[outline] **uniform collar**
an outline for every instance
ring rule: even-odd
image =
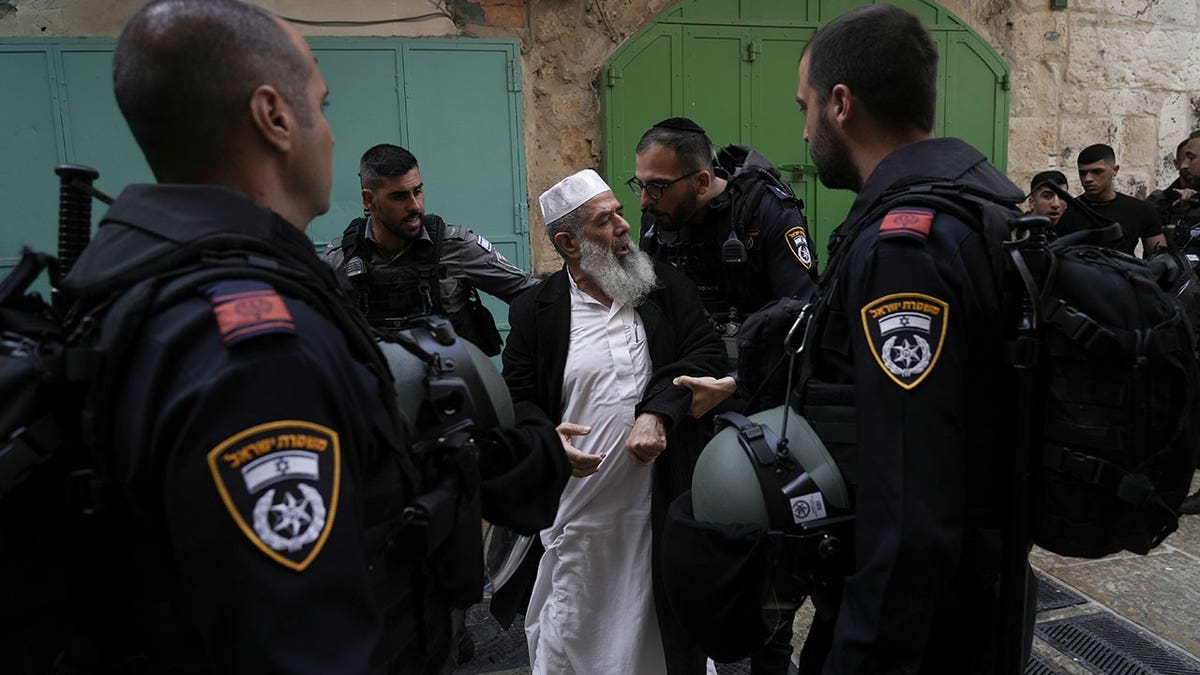
[[[373,219],[368,215],[364,228],[364,239],[370,242],[370,246],[381,258],[390,261],[395,260],[410,253],[416,247],[423,249],[434,246],[429,233],[428,220],[430,214],[425,214],[422,218],[421,228],[417,237],[404,248],[394,253],[386,251],[380,244],[374,234],[372,225]]]
[[[971,184],[993,193],[1004,200],[1016,203],[1024,199],[1024,193],[988,164],[985,155],[960,139],[947,137],[920,141],[895,149],[882,160],[867,179],[852,206],[845,222],[852,223],[863,217],[888,189],[900,183],[909,183],[927,180],[946,180]]]
[[[210,234],[233,231],[251,236],[267,238],[277,235],[281,225],[302,238],[307,238],[301,231],[276,213],[250,199],[245,193],[224,186],[191,184],[140,184],[127,187],[103,218],[101,228],[110,223],[119,223],[140,229],[177,243],[186,243]]]
[[[312,243],[305,234],[280,215],[255,202],[242,192],[222,186],[190,184],[139,184],[127,187],[104,216],[93,240],[72,269],[70,276],[64,283],[74,289],[82,289],[114,277],[196,240],[215,235],[235,234],[276,243],[280,252],[306,264],[319,263]]]

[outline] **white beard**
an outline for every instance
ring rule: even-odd
[[[658,283],[651,258],[626,239],[629,244],[629,251],[624,257],[618,257],[612,249],[595,243],[585,237],[581,237],[580,256],[580,269],[589,276],[605,294],[615,302],[634,307],[639,305]]]

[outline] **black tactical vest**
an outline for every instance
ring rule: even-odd
[[[362,243],[366,233],[367,219],[361,218],[353,220],[343,233],[342,248],[347,276],[352,280],[356,303],[364,313],[370,325],[379,331],[394,331],[407,328],[415,317],[434,315],[444,316],[450,320],[457,335],[479,345],[479,337],[468,314],[471,302],[466,303],[463,309],[452,314],[446,312],[440,290],[440,280],[447,275],[440,259],[447,226],[438,215],[427,214],[422,217],[422,226],[433,241],[433,246],[404,264],[391,266],[378,266],[371,263]]]

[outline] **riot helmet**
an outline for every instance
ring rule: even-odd
[[[704,448],[693,474],[692,489],[670,504],[662,545],[665,590],[685,629],[707,655],[722,662],[741,659],[769,640],[778,621],[790,620],[791,613],[812,591],[846,575],[853,566],[853,516],[849,491],[837,464],[806,420],[785,404],[750,416],[724,412],[716,418],[727,425]]]
[[[510,395],[501,375],[488,357],[471,342],[457,337],[449,320],[439,316],[422,316],[414,320],[405,329],[387,332],[379,342],[393,376],[397,401],[401,411],[420,433],[456,427],[469,421],[477,430],[487,430],[498,426],[511,427],[515,425],[515,415]]]

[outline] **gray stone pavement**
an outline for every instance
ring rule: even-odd
[[[1036,658],[1026,673],[1041,675],[1107,673],[1134,675],[1200,675],[1200,515],[1181,517],[1179,530],[1147,556],[1123,553],[1096,560],[1066,558],[1035,548],[1030,560],[1040,577],[1062,586],[1062,594],[1064,606],[1038,611],[1034,648]],[[482,646],[480,657],[455,672],[524,675],[529,673],[520,631],[501,633],[492,620],[492,632],[485,636],[491,642]],[[797,615],[795,645],[798,649],[811,617],[811,604],[806,604]],[[721,674],[749,673],[748,667],[721,667]],[[474,622],[482,624],[475,630],[487,628],[482,612],[476,612]],[[1194,476],[1192,490],[1200,489],[1200,471]]]

